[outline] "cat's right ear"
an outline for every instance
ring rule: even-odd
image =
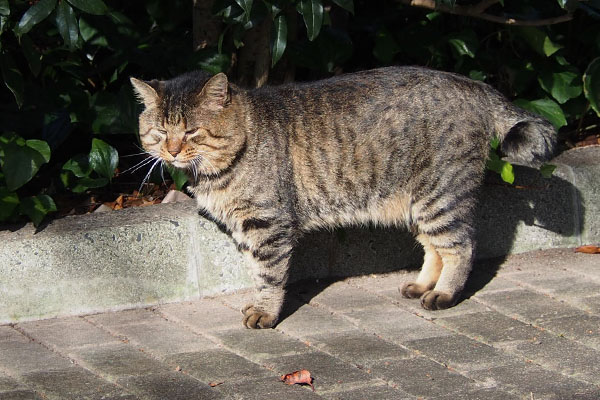
[[[228,86],[228,77],[223,73],[218,73],[207,81],[200,94],[202,103],[209,109],[215,111],[219,111],[224,107],[227,100]]]
[[[157,92],[154,86],[158,86],[158,81],[154,80],[150,82],[147,82],[131,77],[130,80],[133,86],[135,92],[139,100],[148,108],[156,105],[158,101],[159,97]]]

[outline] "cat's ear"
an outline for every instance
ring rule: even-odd
[[[139,100],[145,104],[146,108],[148,108],[156,105],[158,101],[159,97],[156,89],[159,85],[159,81],[155,80],[148,82],[144,81],[131,77],[130,80],[137,95]]]
[[[214,111],[218,111],[224,108],[227,100],[228,80],[227,76],[223,73],[218,73],[207,81],[200,94],[202,103],[205,107]]]

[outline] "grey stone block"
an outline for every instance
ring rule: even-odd
[[[23,385],[14,379],[8,376],[7,376],[0,372],[0,392],[11,391],[15,390],[16,389],[23,388]]]
[[[456,393],[433,397],[431,400],[454,400],[458,398],[462,400],[523,400],[523,396],[512,394],[497,388],[484,388],[465,392],[460,394],[458,397]]]
[[[600,350],[600,318],[596,315],[583,314],[581,315],[559,318],[554,319],[541,323],[540,326],[551,331],[556,334],[563,335],[585,345],[595,348],[596,350]]]
[[[447,368],[424,357],[416,357],[416,358],[397,360],[384,360],[372,367],[372,375],[385,380],[390,384],[396,386],[403,391],[415,396],[427,398],[452,393],[458,393],[458,395],[477,388],[472,380],[452,371]]]
[[[209,299],[203,299],[198,301],[172,304],[161,305],[157,308],[158,312],[170,319],[183,323],[197,331],[204,332],[208,332],[215,330],[238,328],[242,327],[242,320],[243,316],[238,309],[234,310],[215,300]]]
[[[351,389],[351,390],[325,394],[323,397],[333,400],[354,400],[377,399],[409,400],[414,400],[414,396],[407,393],[398,388],[383,384],[378,385],[371,385],[364,387]]]
[[[196,378],[205,383],[229,381],[233,379],[240,380],[272,376],[273,372],[238,355],[224,349],[218,349],[187,353],[177,354],[167,357],[167,362],[171,365],[176,365],[185,373]]]
[[[306,304],[294,310],[293,313],[286,318],[277,325],[277,329],[297,337],[303,337],[309,334],[342,332],[357,329],[355,325],[340,316],[335,315],[331,312]]]
[[[215,387],[214,390],[228,399],[235,400],[261,400],[265,399],[308,400],[324,398],[319,395],[320,391],[318,390],[314,392],[308,386],[300,385],[289,385],[280,381],[279,377],[272,376],[246,380],[240,380],[230,379]]]
[[[519,317],[525,321],[538,323],[552,319],[566,316],[581,315],[583,311],[575,307],[566,304],[545,295],[526,290],[514,290],[501,292],[476,295],[477,300],[493,308],[509,315],[514,315]]]
[[[4,370],[11,371],[11,375],[17,376],[36,371],[59,370],[67,369],[74,366],[69,359],[51,351],[40,344],[32,341],[22,342],[24,341],[2,341],[0,344],[0,365]]]
[[[423,339],[407,342],[406,345],[409,349],[417,351],[440,363],[448,366],[459,371],[467,371],[507,364],[511,362],[511,358],[507,356],[500,351],[490,346],[462,335],[453,335],[451,336]]]
[[[251,330],[245,329],[241,327],[226,331],[215,331],[210,334],[221,344],[248,359],[258,363],[270,358],[306,353],[313,351],[309,345],[299,340],[290,337],[277,330]]]
[[[39,341],[55,348],[65,349],[93,344],[95,345],[104,344],[119,344],[121,341],[103,330],[91,324],[84,319],[79,317],[71,317],[62,319],[52,319],[19,324],[19,327],[29,335]]]
[[[30,390],[15,390],[17,391],[4,392],[0,392],[0,400],[45,400],[35,392]]]
[[[86,348],[79,348],[71,350],[69,356],[76,360],[80,365],[112,380],[116,379],[123,376],[131,376],[155,373],[159,373],[170,368],[164,364],[148,356],[144,352],[126,344],[109,345]]]
[[[497,343],[529,340],[533,340],[543,333],[540,329],[494,311],[487,312],[477,313],[437,319],[437,323],[487,343]]]
[[[561,400],[566,399],[582,399],[591,400],[600,398],[600,388],[560,374],[529,363],[523,362],[476,371],[469,375],[478,381],[493,382],[503,389],[518,394],[524,398]]]
[[[312,354],[304,354],[275,358],[264,361],[265,365],[274,370],[278,376],[282,375],[303,369],[310,371],[316,391],[320,394],[332,391],[339,391],[353,387],[357,387],[374,384],[374,377],[366,372],[350,364],[344,362],[332,356],[320,352]]]
[[[32,372],[24,375],[23,379],[30,385],[50,399],[65,400],[70,399],[77,400],[81,399],[98,400],[109,398],[114,399],[119,398],[124,400],[133,397],[132,395],[112,383],[106,381],[86,370],[82,368],[70,368],[65,370],[43,371]]]
[[[363,330],[380,335],[385,339],[397,343],[401,343],[420,338],[447,336],[452,334],[452,332],[431,323],[425,319],[405,310],[393,305],[384,303],[380,306],[371,307],[359,310],[347,311],[344,315],[355,322]]]
[[[360,309],[380,304],[381,300],[376,295],[350,285],[344,282],[336,282],[326,287],[325,291],[319,290],[319,293],[305,293],[302,297],[307,301],[322,305],[335,311],[342,311],[354,309]]]
[[[414,354],[405,348],[382,339],[373,334],[369,334],[359,331],[349,331],[336,335],[324,334],[307,337],[307,340],[312,346],[322,350],[348,363],[363,368],[368,368],[373,364],[384,359],[400,359],[412,357]]]
[[[171,373],[152,374],[140,376],[128,377],[119,379],[118,383],[128,390],[134,393],[142,399],[155,400],[204,400],[219,399],[223,397],[207,384],[197,380],[178,372],[169,372]]]

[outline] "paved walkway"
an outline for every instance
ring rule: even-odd
[[[418,302],[400,298],[396,287],[417,272],[402,272],[386,275],[359,277],[336,282],[315,282],[294,286],[287,316],[275,330],[255,331],[242,328],[240,309],[250,296],[247,292],[191,302],[168,304],[152,308],[39,321],[0,326],[0,399],[310,399],[314,398],[337,399],[600,399],[600,255],[577,254],[565,249],[529,253],[479,264],[471,282],[467,299],[448,311],[427,312],[419,307]],[[279,375],[307,368],[314,377],[315,393],[307,386],[288,386],[278,380]]]

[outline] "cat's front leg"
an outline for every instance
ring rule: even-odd
[[[289,273],[288,269],[293,249],[293,235],[290,224],[274,220],[252,218],[243,222],[241,231],[234,235],[240,249],[250,260],[256,291],[254,302],[245,306],[241,311],[244,315],[243,322],[245,327],[255,329],[274,327],[278,321],[284,301],[286,285]]]

